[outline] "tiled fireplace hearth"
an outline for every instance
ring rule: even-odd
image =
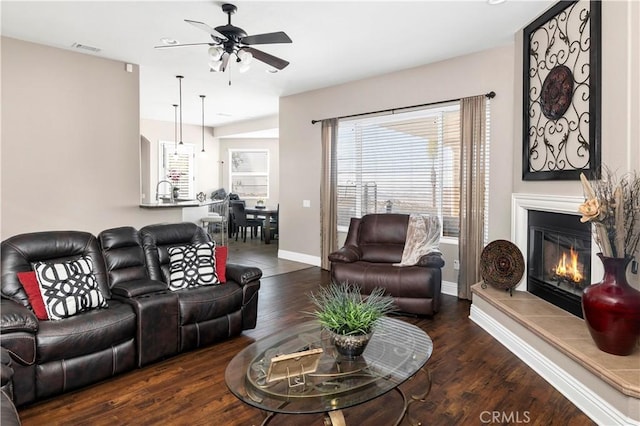
[[[525,275],[511,298],[507,292],[492,288],[482,289],[479,284],[474,287],[470,318],[493,336],[544,378],[598,424],[609,425],[640,425],[640,346],[631,356],[623,357],[608,354],[599,350],[594,344],[582,319],[528,292]],[[526,262],[529,230],[528,219],[530,210],[576,215],[574,220],[579,221],[578,207],[583,201],[582,197],[550,196],[523,194],[513,194],[512,202],[511,240],[522,250]],[[597,245],[591,240],[591,282],[599,281],[603,274],[601,263],[596,257]],[[532,420],[535,420],[535,413],[531,413]]]

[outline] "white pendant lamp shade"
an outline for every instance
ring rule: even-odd
[[[224,51],[221,47],[217,46],[212,46],[214,47],[209,48],[208,53],[212,61],[219,61]]]
[[[253,55],[245,50],[242,49],[238,51],[237,55],[239,59],[242,63],[250,64],[253,58]]]
[[[241,49],[237,52],[237,56],[240,63],[239,72],[243,73],[249,70],[251,64],[253,59],[253,55],[251,53]]]
[[[222,61],[220,60],[210,60],[208,64],[210,68],[211,72],[212,71],[218,72],[221,71],[222,65]]]
[[[223,61],[222,60],[222,56],[224,53],[224,49],[219,46],[214,46],[209,48],[208,52],[210,59],[208,64],[211,71],[217,72],[221,71]]]

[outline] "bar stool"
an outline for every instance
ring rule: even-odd
[[[214,234],[218,231],[220,232],[220,245],[227,245],[228,239],[228,228],[229,206],[229,200],[228,197],[220,202],[209,205],[209,214],[201,219],[202,226],[213,239],[215,240]]]

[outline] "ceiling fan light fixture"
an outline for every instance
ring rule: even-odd
[[[222,65],[222,61],[220,60],[211,60],[213,61],[209,61],[208,65],[209,65],[211,71],[218,72],[221,70]]]
[[[214,47],[209,48],[208,53],[210,57],[210,59],[215,61],[220,59],[224,51],[221,47],[217,46],[212,46]]]
[[[245,50],[242,49],[237,52],[237,56],[238,58],[241,63],[249,65],[252,61],[253,59],[253,55]]]
[[[209,67],[211,71],[226,72],[231,56],[235,56],[244,73],[248,69],[248,65],[252,62],[253,58],[274,68],[281,70],[288,66],[289,62],[250,46],[257,45],[280,43],[292,43],[290,37],[282,31],[251,35],[247,35],[243,29],[232,25],[230,16],[238,10],[235,5],[224,3],[222,7],[222,12],[228,15],[228,21],[226,25],[222,25],[214,28],[202,22],[186,19],[185,22],[209,34],[213,41],[198,43],[176,44],[176,47],[208,45]],[[155,46],[159,48],[170,46]],[[221,62],[220,66],[217,61]]]
[[[252,64],[253,57],[252,53],[242,49],[237,52],[237,62],[239,62],[240,63],[239,70],[240,73],[244,73],[248,71],[250,68],[251,62]]]

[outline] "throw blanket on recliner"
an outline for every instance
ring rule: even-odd
[[[432,252],[439,252],[440,224],[438,216],[415,214],[410,214],[407,231],[406,239],[401,262],[393,265],[396,266],[411,266],[416,265],[421,257]]]

